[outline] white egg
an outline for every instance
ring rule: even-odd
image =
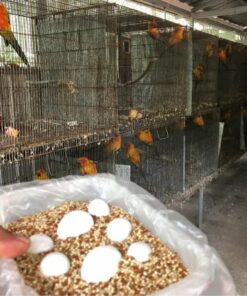
[[[94,223],[93,219],[91,215],[84,211],[78,210],[69,213],[64,216],[61,220],[58,225],[57,232],[58,237],[61,239],[65,239],[71,237],[76,237],[82,234],[84,234],[90,231],[90,230],[94,224]]]
[[[119,263],[121,259],[121,254],[117,249],[112,246],[100,246],[93,249],[88,253],[83,262],[81,269],[81,278],[88,283],[93,283],[95,284],[101,282],[105,282],[109,280],[118,272],[119,268]]]
[[[115,242],[121,242],[128,238],[132,228],[131,224],[127,219],[123,218],[116,218],[109,223],[107,227],[107,237],[111,240]]]
[[[30,246],[28,250],[28,252],[35,254],[36,254],[49,251],[54,248],[54,244],[51,238],[48,236],[44,234],[35,234],[30,237]]]
[[[145,262],[149,260],[149,255],[150,257],[151,250],[150,246],[146,243],[142,242],[137,242],[132,244],[131,244],[129,248],[128,247],[127,255],[132,257],[139,262]]]
[[[90,202],[88,208],[88,212],[92,215],[99,217],[103,216],[107,216],[110,212],[110,210],[108,204],[104,201],[100,199],[94,199],[94,200]]]
[[[68,272],[70,268],[70,262],[68,258],[63,254],[59,252],[54,252],[45,256],[42,260],[40,266],[40,270],[42,274],[46,277],[55,276],[59,276],[64,274]]]

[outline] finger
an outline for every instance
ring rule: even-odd
[[[27,238],[20,236],[12,234],[0,227],[0,258],[14,258],[20,255],[25,252],[26,252],[30,245],[30,241]]]

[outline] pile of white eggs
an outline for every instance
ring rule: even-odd
[[[81,279],[89,283],[93,283],[106,282],[118,272],[119,264],[122,256],[118,249],[110,245],[103,246],[99,246],[89,251],[82,263],[81,270]],[[100,217],[109,215],[110,211],[108,204],[104,201],[99,199],[95,199],[89,203],[88,212],[77,210],[66,213],[59,223],[57,229],[57,234],[59,239],[64,240],[68,238],[75,237],[82,235],[90,231],[94,224],[93,216]],[[40,272],[46,277],[63,275],[69,271],[70,267],[70,261],[68,257],[59,252],[49,252],[42,260],[40,264]],[[107,237],[113,242],[118,242],[120,243],[127,239],[132,229],[131,223],[126,218],[115,218],[107,226]],[[44,234],[36,234],[30,237],[31,245],[29,249],[30,253],[36,254],[44,252],[48,252],[52,250],[54,246],[52,239],[48,236]],[[140,263],[148,261],[151,251],[150,246],[144,242],[135,242],[128,247],[127,255],[132,257]]]

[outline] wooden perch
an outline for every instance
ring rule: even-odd
[[[125,83],[119,83],[117,84],[121,87],[123,87],[134,84],[141,80],[148,72],[154,63],[159,60],[159,58],[155,58],[150,61],[149,62],[146,68],[142,74],[137,78],[135,80],[129,81]]]
[[[118,86],[123,87],[131,85],[136,83],[140,81],[148,72],[154,63],[155,63],[160,59],[161,59],[164,54],[166,51],[167,47],[164,48],[166,49],[162,51],[160,55],[156,58],[154,58],[151,60],[149,62],[146,68],[142,74],[137,78],[133,80],[129,81],[125,83],[118,83]]]
[[[26,87],[35,86],[51,86],[60,88],[72,94],[78,94],[79,92],[79,88],[73,81],[55,80],[46,80],[44,81],[26,81],[25,83]]]

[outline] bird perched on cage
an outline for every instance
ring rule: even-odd
[[[57,82],[57,86],[66,91],[70,93],[71,94],[78,94],[79,92],[79,87],[72,81],[65,81],[61,80]]]
[[[138,169],[142,176],[145,182],[147,181],[143,170],[140,165],[141,160],[140,156],[140,152],[139,151],[135,146],[133,143],[129,142],[127,145],[127,151],[126,155],[127,157],[134,166]]]
[[[80,172],[84,175],[88,175],[97,174],[97,170],[96,163],[94,161],[90,160],[86,157],[80,157],[78,160],[78,161],[80,165]]]
[[[19,134],[19,130],[16,129],[10,126],[8,127],[6,127],[5,134],[6,137],[15,138],[17,138]]]
[[[202,115],[197,115],[194,119],[194,123],[198,126],[203,127],[205,124],[204,119]]]
[[[153,138],[152,133],[148,130],[142,130],[144,131],[140,131],[135,134],[135,135],[139,140],[147,145],[153,145]]]
[[[129,118],[131,121],[141,119],[143,117],[142,112],[141,114],[138,110],[132,109],[129,111]]]
[[[227,55],[225,49],[221,48],[218,49],[218,54],[217,54],[219,59],[221,59],[219,60],[225,63],[227,60]]]
[[[148,29],[147,31],[149,35],[152,39],[156,40],[160,39],[161,35],[160,29],[159,29],[156,21],[154,20],[150,21],[148,23]]]
[[[171,34],[169,39],[169,43],[170,45],[174,45],[180,42],[184,39],[184,32],[185,28],[182,26],[177,26]]]
[[[48,180],[49,178],[49,176],[46,170],[42,168],[38,170],[37,170],[35,175],[35,179],[38,180]]]
[[[209,58],[213,56],[214,54],[215,48],[215,44],[211,41],[209,41],[206,46],[206,56]]]
[[[13,48],[17,53],[24,63],[28,66],[29,66],[28,60],[27,59],[23,51],[15,37],[12,31],[10,21],[9,15],[8,11],[2,2],[0,0],[0,34],[3,38],[6,46],[11,45]]]
[[[159,158],[160,158],[160,154],[156,147],[152,144],[154,144],[153,136],[152,133],[148,130],[144,130],[137,132],[135,135],[140,141],[149,146],[152,146],[153,151],[155,155]]]
[[[202,64],[198,64],[198,66],[197,64],[193,70],[193,76],[196,81],[198,81],[202,80],[203,73],[204,67]]]
[[[107,153],[108,155],[113,153],[117,153],[121,148],[122,144],[122,139],[121,135],[116,135],[110,142],[109,144],[108,142],[107,149],[106,147]]]
[[[202,80],[203,75],[204,71],[204,66],[201,64],[197,64],[199,65],[196,65],[192,72],[193,74],[193,76],[195,84],[195,89],[196,89],[198,85]]]
[[[127,157],[130,161],[133,164],[137,167],[139,167],[140,163],[140,153],[138,149],[137,149],[133,143],[129,142],[127,145]]]

